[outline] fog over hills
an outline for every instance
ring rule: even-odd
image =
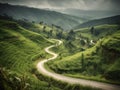
[[[108,17],[116,15],[120,15],[120,10],[87,10],[73,9],[65,9],[60,11],[63,13],[68,14],[80,17],[92,19],[96,19]],[[57,10],[56,9],[56,11],[57,11]]]
[[[27,19],[27,20],[32,22],[33,21],[38,23],[42,21],[47,24],[50,25],[54,24],[61,27],[66,30],[68,30],[83,22],[87,21],[87,19],[78,17],[65,14],[60,13],[55,11],[46,10],[42,9],[32,8],[24,6],[14,5],[4,4],[0,4],[0,11],[1,11],[0,13],[1,15],[6,14],[13,17],[13,18],[18,19]]]
[[[120,0],[0,0],[0,90],[120,90],[120,7]]]

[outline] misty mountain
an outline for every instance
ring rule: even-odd
[[[120,11],[118,10],[87,10],[73,9],[63,9],[65,10],[61,10],[61,12],[72,15],[85,18],[93,19],[97,19],[102,18],[109,17],[117,15],[120,15]]]
[[[6,14],[13,17],[13,18],[18,19],[27,19],[27,20],[32,22],[33,21],[34,21],[38,23],[42,21],[45,23],[49,25],[54,24],[59,26],[63,28],[63,29],[67,29],[67,30],[72,28],[81,23],[85,22],[87,20],[85,19],[74,16],[71,16],[66,14],[58,13],[60,12],[46,10],[33,8],[28,7],[24,6],[13,5],[5,4],[0,4],[0,15]]]
[[[75,27],[74,29],[77,29],[82,28],[95,26],[105,24],[115,24],[120,25],[120,15],[116,15],[118,16],[114,16],[100,19],[92,20],[81,24]]]

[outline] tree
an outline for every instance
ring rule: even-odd
[[[74,40],[75,38],[75,32],[72,30],[71,29],[68,33],[68,34],[66,39],[69,40]]]
[[[49,37],[53,35],[53,30],[50,30],[48,33],[48,35]]]
[[[84,40],[82,38],[80,41],[81,45],[85,46],[84,45],[86,44]]]
[[[35,22],[36,21],[32,21],[33,25]]]
[[[81,56],[81,60],[82,70],[84,69],[84,54],[82,52]]]
[[[94,35],[97,36],[101,33],[97,30],[94,30]]]
[[[2,19],[13,20],[13,17],[8,15],[4,13],[3,15],[0,15],[0,19]]]
[[[90,42],[89,39],[89,38],[86,37],[86,43],[88,47]]]
[[[54,28],[54,24],[52,24],[52,30]]]
[[[76,33],[72,30],[71,29],[69,33],[70,35]]]
[[[40,25],[44,24],[43,23],[43,21],[39,22]]]
[[[92,35],[93,33],[94,35],[94,27],[91,27],[90,31]]]
[[[46,32],[46,26],[43,27],[43,32]]]
[[[50,34],[52,37],[53,31],[53,30],[50,30]]]
[[[58,31],[58,33],[56,35],[58,39],[61,39],[63,36],[63,31]]]

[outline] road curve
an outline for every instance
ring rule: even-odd
[[[103,90],[120,90],[120,86],[111,84],[105,83],[94,81],[82,79],[74,78],[70,77],[55,73],[51,72],[46,69],[45,70],[44,63],[45,63],[51,60],[55,60],[53,59],[57,58],[58,54],[55,53],[49,50],[49,49],[60,45],[61,43],[62,45],[62,41],[58,40],[57,40],[59,43],[55,45],[51,45],[51,46],[45,48],[45,51],[49,54],[53,55],[54,56],[48,59],[45,59],[39,62],[38,62],[37,66],[37,70],[42,74],[53,78],[57,80],[58,80],[72,84],[79,84],[85,86],[89,86],[102,89]]]

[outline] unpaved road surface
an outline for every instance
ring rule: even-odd
[[[70,77],[55,73],[51,72],[46,69],[45,70],[44,63],[45,63],[51,60],[53,60],[57,58],[58,54],[55,53],[49,50],[51,48],[58,46],[62,44],[62,41],[58,40],[57,40],[59,43],[55,45],[51,45],[51,46],[45,48],[45,51],[49,54],[53,55],[51,58],[42,60],[43,61],[38,62],[37,67],[38,71],[42,74],[53,78],[57,80],[58,80],[72,84],[79,84],[85,86],[89,86],[97,88],[101,88],[103,90],[120,90],[120,86],[111,84],[104,83],[95,81],[88,80],[75,78]]]

